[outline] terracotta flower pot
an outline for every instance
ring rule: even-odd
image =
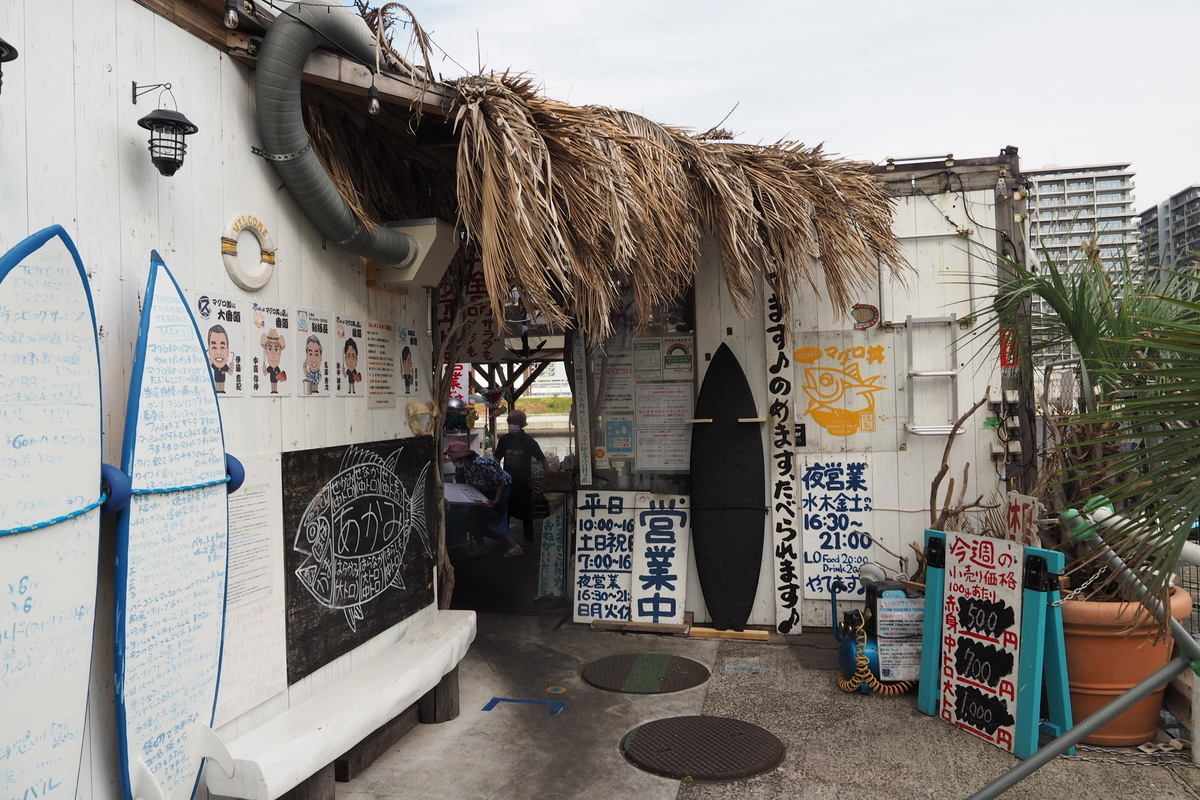
[[[1072,600],[1062,604],[1068,674],[1073,720],[1077,724],[1155,671],[1169,663],[1174,643],[1170,637],[1154,642],[1156,622],[1148,617],[1133,633],[1129,632],[1137,616],[1140,604]],[[1105,746],[1123,746],[1140,744],[1153,740],[1157,731],[1165,686],[1086,738],[1082,742]],[[1191,596],[1177,586],[1172,591],[1169,610],[1177,620],[1189,616],[1192,606]]]

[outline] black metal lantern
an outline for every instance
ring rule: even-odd
[[[151,131],[149,146],[152,162],[163,176],[172,176],[182,165],[186,151],[185,136],[196,133],[199,129],[180,112],[166,109],[158,109],[138,120],[140,126]]]
[[[0,37],[0,64],[15,60],[18,56],[18,52],[16,48],[11,45]],[[2,91],[2,86],[3,82],[2,75],[2,68],[0,68],[0,91]]]

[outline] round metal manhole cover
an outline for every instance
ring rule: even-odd
[[[656,653],[642,653],[611,656],[593,662],[584,667],[581,678],[596,688],[614,692],[647,694],[676,692],[703,684],[709,677],[709,671],[703,665],[686,658]]]
[[[772,770],[782,762],[785,747],[777,737],[756,725],[724,717],[710,716],[686,716],[653,721],[629,731],[621,741],[621,753],[634,765],[646,771],[669,778],[703,781],[726,781],[746,778]]]

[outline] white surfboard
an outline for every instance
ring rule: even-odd
[[[96,325],[87,277],[74,243],[59,225],[30,236],[0,258],[0,696],[0,797],[75,800],[90,676],[98,561],[101,439],[100,373]]]
[[[224,626],[228,541],[226,467],[221,421],[212,376],[201,335],[179,287],[157,253],[153,254],[144,301],[127,410],[122,469],[131,479],[131,502],[120,518],[116,583],[116,690],[119,745],[125,798],[178,800],[191,798],[197,785],[215,711]]]

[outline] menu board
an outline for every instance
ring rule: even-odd
[[[1023,547],[1015,542],[947,531],[942,640],[940,651],[940,712],[943,719],[1012,753],[1016,721],[1017,688],[1020,684],[1018,647],[1021,624],[1021,607]]]
[[[830,597],[830,587],[837,579],[845,583],[851,595],[861,595],[864,591],[859,580],[860,565],[872,561],[874,552],[873,475],[869,456],[862,454],[849,458],[835,454],[805,454],[800,458],[799,476],[802,493],[802,536],[804,565],[804,597],[808,599],[825,599]]]
[[[172,275],[154,253],[135,355],[124,441],[123,470],[130,476],[133,494],[118,527],[116,679],[121,763],[127,792],[143,761],[169,797],[190,797],[204,758],[186,745],[193,726],[210,726],[213,722],[224,625],[228,540],[226,469],[220,417],[207,356],[199,330]]]
[[[101,445],[98,345],[86,273],[73,243],[62,227],[52,226],[25,240],[0,258],[0,480],[5,509],[0,526],[0,797],[75,800],[77,790],[91,663],[97,576]]]
[[[591,492],[579,491],[577,495],[575,564],[576,583],[573,616],[574,622],[589,623],[594,620],[630,620],[631,580],[635,523],[634,514],[634,492]]]

